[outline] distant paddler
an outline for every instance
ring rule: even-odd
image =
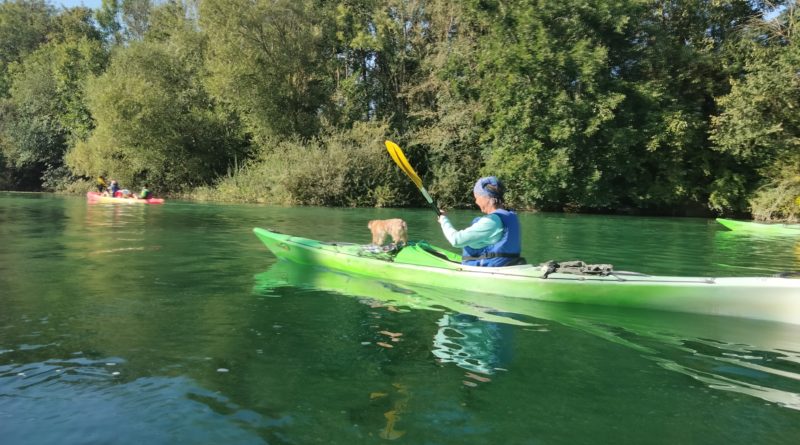
[[[149,199],[153,197],[152,193],[149,189],[147,183],[144,183],[141,190],[138,195],[134,195],[135,198],[142,199]]]
[[[97,178],[96,183],[97,191],[102,194],[108,187],[108,184],[104,175],[99,175]]]

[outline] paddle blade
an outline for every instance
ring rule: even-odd
[[[417,174],[411,166],[404,154],[398,145],[390,140],[386,140],[385,145],[390,155],[394,161],[401,169],[415,184],[418,188],[422,189],[423,187],[421,178]]]
[[[435,201],[429,194],[423,185],[421,179],[413,169],[402,151],[398,145],[390,140],[386,140],[385,145],[390,155],[394,161],[400,168],[414,183],[437,215],[441,214]]]

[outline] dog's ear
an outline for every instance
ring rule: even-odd
[[[370,220],[368,223],[367,227],[370,229],[372,229],[373,223],[374,225],[375,220]]]

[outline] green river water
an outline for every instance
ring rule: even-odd
[[[84,198],[0,192],[0,444],[661,444],[797,444],[800,437],[800,326],[739,319],[523,301],[506,302],[502,297],[471,295],[481,305],[462,305],[463,296],[444,289],[411,289],[401,285],[300,268],[276,260],[251,233],[255,226],[311,238],[368,243],[367,220],[400,216],[408,222],[411,239],[446,245],[431,210],[297,208],[169,202],[164,205],[87,204]],[[800,238],[735,236],[711,220],[522,213],[524,256],[531,262],[578,259],[651,274],[699,276],[761,276],[800,269]],[[451,220],[462,229],[478,210],[451,212]]]

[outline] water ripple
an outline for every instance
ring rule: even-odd
[[[662,368],[689,376],[712,389],[744,394],[795,410],[800,410],[800,342],[797,336],[800,330],[797,326],[742,320],[729,320],[713,318],[703,319],[693,316],[673,315],[670,330],[663,324],[665,317],[660,314],[654,314],[640,320],[617,315],[613,321],[609,318],[583,315],[567,320],[565,324],[639,351],[646,359],[654,361]],[[741,342],[741,335],[749,332],[760,332],[759,345]],[[689,328],[682,332],[680,328],[689,326],[680,320],[692,320],[693,333]],[[710,338],[713,332],[718,338]]]

